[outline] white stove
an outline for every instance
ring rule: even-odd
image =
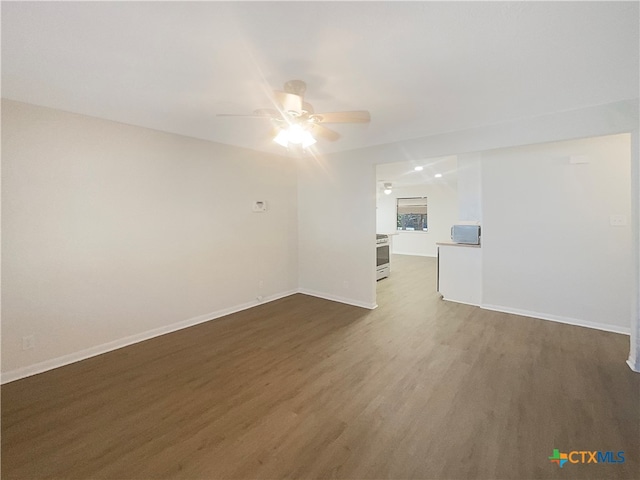
[[[378,234],[376,236],[376,268],[376,279],[379,280],[389,276],[390,272],[390,244],[388,235]]]

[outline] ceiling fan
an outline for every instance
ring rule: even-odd
[[[282,91],[274,90],[274,98],[277,108],[267,108],[254,110],[253,114],[244,115],[240,114],[218,114],[217,116],[259,117],[269,119],[274,127],[274,141],[285,147],[293,145],[301,145],[304,149],[316,143],[316,136],[333,142],[341,137],[339,133],[326,127],[322,124],[341,123],[366,123],[370,122],[371,117],[369,112],[364,110],[316,113],[312,105],[304,100],[304,94],[306,90],[306,83],[301,80],[290,80],[285,83]]]

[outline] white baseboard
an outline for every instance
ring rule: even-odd
[[[363,308],[369,309],[373,309],[377,308],[377,304],[373,303],[368,303],[362,302],[355,300],[329,294],[308,289],[298,289],[298,293],[304,294],[328,300],[346,304]]]
[[[569,317],[558,316],[507,307],[483,304],[481,308],[494,311],[529,317],[577,326],[591,328],[616,333],[630,335],[630,327],[626,327],[608,324],[604,324],[595,322],[591,322]]]
[[[297,289],[262,298],[262,301],[253,301],[227,308],[161,327],[79,351],[0,374],[0,384],[7,383],[73,363],[130,345],[196,325],[225,316],[298,293]]]
[[[404,252],[400,252],[394,251],[390,253],[394,254],[392,255],[399,255],[418,256],[436,258],[437,258],[437,254],[428,254],[420,253]]]
[[[640,367],[633,358],[629,357],[629,358],[626,363],[628,364],[632,371],[640,373]]]
[[[7,383],[73,363],[130,345],[209,321],[298,293],[368,309],[377,309],[377,304],[364,302],[308,289],[297,289],[266,297],[261,301],[253,301],[213,312],[130,336],[59,357],[41,362],[0,374],[0,384]],[[629,335],[631,329],[617,326],[584,321],[572,318],[549,315],[494,305],[484,305],[480,307],[489,310],[535,318]],[[633,371],[640,371],[634,359],[628,358],[627,363]]]
[[[463,304],[472,306],[481,307],[481,305],[477,303],[473,303],[465,301],[462,301],[447,297],[442,297],[442,300],[447,301]]]

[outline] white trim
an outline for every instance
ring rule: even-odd
[[[467,302],[468,301],[462,301],[451,298],[446,298],[443,296],[442,295],[442,300],[444,301],[448,301],[471,306],[480,307],[482,308],[480,304]]]
[[[390,252],[394,255],[402,255],[419,256],[426,257],[437,258],[437,254],[430,254],[418,253],[404,252],[400,252],[392,251],[394,252]]]
[[[483,304],[480,308],[499,312],[512,314],[556,322],[571,325],[596,329],[616,333],[630,335],[630,327],[592,322],[574,318],[547,314],[536,312],[495,305],[489,305]]]
[[[367,303],[334,295],[307,289],[301,288],[296,292],[303,294],[312,296],[328,300],[346,304],[372,310],[379,306],[375,303]]]
[[[231,314],[298,293],[296,289],[262,298],[262,301],[252,301],[199,316],[186,320],[150,330],[72,353],[0,374],[0,384],[4,384],[83,360],[156,337],[170,333]]]
[[[640,243],[640,130],[636,127],[631,133],[631,154],[630,169],[632,202],[631,207],[631,237],[632,245],[636,246],[632,251],[633,272],[631,286],[631,316],[630,320],[631,330],[629,359],[627,362],[633,371],[640,372],[640,255],[637,246]]]

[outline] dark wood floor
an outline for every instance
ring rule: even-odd
[[[378,309],[369,311],[300,294],[2,386],[2,478],[121,479],[179,478],[184,479],[313,479],[317,478],[372,479],[455,479],[640,478],[640,377],[626,366],[629,341],[626,336],[483,310],[440,300],[435,290],[435,258],[394,256],[392,277],[378,282]],[[566,464],[562,469],[548,460],[554,448],[566,453],[572,450],[625,451],[625,464]]]

